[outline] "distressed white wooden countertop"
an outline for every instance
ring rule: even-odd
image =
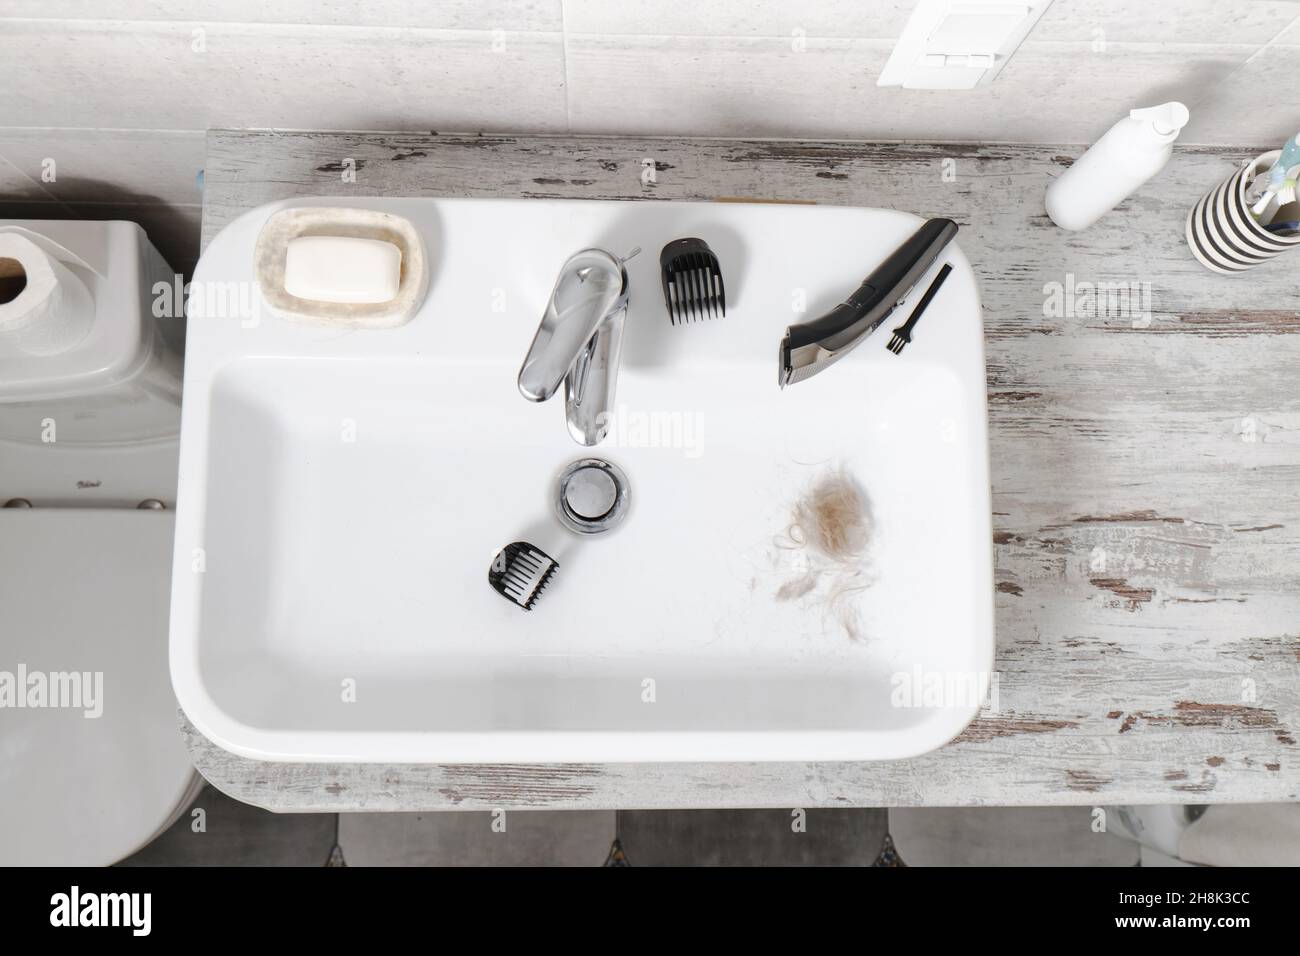
[[[892,763],[477,766],[282,764],[253,761],[224,752],[180,719],[197,767],[217,787],[240,800],[281,811],[400,810],[451,808],[639,808],[1285,801],[1300,795],[1300,421],[1299,252],[1238,277],[1216,277],[1194,262],[1182,239],[1186,210],[1241,159],[1263,150],[1181,147],[1160,177],[1085,233],[1056,229],[1042,211],[1043,190],[1082,147],[957,145],[220,131],[209,134],[203,221],[204,243],[237,215],[267,201],[298,196],[506,196],[619,199],[777,198],[891,208],[957,220],[961,245],[981,279],[986,327],[996,571],[999,692],[996,712],[986,711],[955,742],[928,756]],[[1089,297],[1087,283],[1137,283],[1131,294]]]

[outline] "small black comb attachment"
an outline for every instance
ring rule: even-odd
[[[725,291],[719,261],[706,242],[698,238],[681,238],[668,243],[661,252],[660,260],[664,299],[673,325],[725,315]]]
[[[521,541],[509,544],[495,556],[489,569],[489,583],[496,592],[523,609],[531,610],[557,570],[559,564],[543,551],[530,543]]]

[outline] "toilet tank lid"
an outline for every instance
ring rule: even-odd
[[[153,306],[156,298],[162,311],[175,311],[179,322],[184,295],[177,295],[178,282],[168,284],[172,274],[137,224],[123,221],[61,221],[0,219],[0,231],[16,232],[28,238],[53,257],[87,288],[93,300],[93,319],[88,330],[76,343],[53,354],[32,354],[16,346],[0,346],[0,402],[45,401],[98,393],[137,376],[162,348]],[[156,297],[153,290],[160,282],[167,291]],[[63,247],[67,255],[51,253]]]

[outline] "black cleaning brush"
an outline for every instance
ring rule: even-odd
[[[912,330],[951,271],[951,265],[945,263],[905,323],[901,326],[895,329],[886,347],[894,354],[901,354],[906,345],[910,343]]]

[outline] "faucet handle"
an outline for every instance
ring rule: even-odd
[[[621,260],[602,250],[586,249],[573,255],[565,263],[553,289],[539,327],[519,373],[518,386],[524,397],[531,401],[545,401],[553,395],[583,354],[604,319],[617,310],[626,294],[625,272]]]

